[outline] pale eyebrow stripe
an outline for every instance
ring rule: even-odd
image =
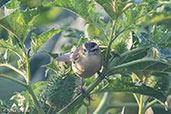
[[[90,49],[92,50],[97,49],[99,47],[96,45],[92,48]]]
[[[82,47],[84,48],[82,49],[86,49],[86,48],[84,43]]]

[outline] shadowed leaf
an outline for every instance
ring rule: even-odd
[[[100,90],[96,90],[102,92],[123,92],[136,93],[145,95],[150,96],[156,98],[161,101],[164,102],[165,102],[166,98],[166,96],[162,91],[156,90],[153,88],[147,86],[143,84],[138,84],[137,82],[137,84],[132,82],[131,78],[125,77],[117,77],[119,78],[114,78],[108,79],[109,83],[108,85],[103,88],[102,86]]]
[[[34,35],[32,38],[32,47],[31,47],[33,52],[34,52],[35,55],[36,53],[43,45],[45,43],[51,38],[60,32],[61,32],[66,29],[62,28],[60,29],[51,29],[50,31],[43,33],[42,34],[38,36]]]

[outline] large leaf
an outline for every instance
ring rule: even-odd
[[[24,41],[27,36],[27,35],[34,27],[35,16],[39,15],[38,14],[38,13],[37,9],[28,9],[24,11],[20,10],[17,10],[12,13],[9,15],[1,19],[0,20],[0,26],[1,26],[7,30],[15,36],[21,41]]]
[[[86,0],[54,0],[54,2],[47,4],[44,5],[47,6],[53,6],[62,7],[72,11],[77,14],[79,15],[84,19],[90,22],[92,22],[97,16],[95,12],[96,8],[95,5],[90,2]]]
[[[112,0],[94,0],[101,5],[108,14],[112,19],[116,18],[116,16],[114,12],[114,6],[113,5],[114,1]]]
[[[138,84],[137,82],[137,84],[132,82],[131,78],[125,77],[118,77],[116,78],[109,78],[108,80],[109,82],[107,86],[106,85],[104,86],[101,84],[99,85],[101,89],[100,89],[96,91],[107,92],[125,92],[136,93],[145,95],[153,97],[158,99],[163,102],[167,101],[166,100],[166,96],[163,92],[147,86],[143,84]]]
[[[124,10],[128,8],[131,4],[128,3],[127,0],[95,0],[96,2],[100,4],[112,19],[116,19],[116,18],[120,16],[118,15],[121,15]]]
[[[171,32],[167,30],[162,30],[162,27],[160,26],[152,25],[154,26],[150,26],[148,31],[144,31],[140,33],[135,34],[135,35],[138,39],[140,44],[141,43],[143,45],[154,43],[157,44],[158,47],[161,48],[171,48]]]
[[[20,1],[16,0],[10,0],[6,5],[7,8],[10,9],[15,9],[20,7]]]
[[[106,68],[104,72],[105,74],[108,73],[109,69],[114,66],[121,65],[121,64],[130,62],[136,60],[144,58],[146,55],[147,57],[148,50],[149,50],[151,46],[147,46],[145,47],[141,47],[130,50],[124,53],[119,55],[120,56],[116,56],[116,55],[115,51],[113,54],[112,52],[109,60],[110,64],[109,63],[108,68]]]
[[[60,29],[51,29],[50,31],[43,33],[40,35],[39,36],[33,35],[32,40],[32,51],[35,53],[41,48],[43,44],[47,42],[47,40],[48,40],[54,36],[55,35],[64,30],[66,29],[62,28]]]
[[[147,58],[143,58],[141,59],[135,60],[130,62],[115,66],[111,67],[109,70],[109,74],[114,74],[120,72],[144,72],[159,73],[163,73],[170,74],[171,72],[171,64],[166,61],[161,60],[157,59]]]
[[[23,56],[23,52],[21,48],[20,48],[18,44],[17,45],[13,45],[12,40],[10,39],[6,41],[2,40],[0,40],[0,48],[3,48],[8,49],[15,53],[18,57],[22,58]]]
[[[157,48],[149,46],[145,47],[139,48],[137,48],[126,52],[120,55],[120,57],[114,57],[111,61],[108,68],[106,69],[105,69],[104,73],[108,75],[117,73],[130,72],[141,72],[160,73],[168,74],[171,73],[171,63],[169,63],[169,61],[162,58],[161,57],[159,50]]]

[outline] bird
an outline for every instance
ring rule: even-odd
[[[72,66],[72,68],[75,74],[80,77],[87,78],[91,77],[93,75],[101,69],[102,63],[102,58],[101,51],[98,45],[96,44],[98,43],[92,42],[87,42],[85,43],[80,47],[75,50],[65,54],[59,56],[54,60],[61,62],[59,61],[66,62],[71,62]]]
[[[96,44],[98,43],[92,42],[87,42],[82,45],[82,46],[78,48],[74,51],[69,52],[69,53],[58,56],[55,60],[57,61],[70,62],[71,62],[72,66],[72,69],[77,76],[81,77],[81,83],[82,83],[84,78],[89,78],[95,74],[95,73],[99,73],[100,70],[102,66],[102,58],[101,51],[98,45]]]

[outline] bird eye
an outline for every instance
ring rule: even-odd
[[[88,50],[84,49],[84,53],[85,52]]]

